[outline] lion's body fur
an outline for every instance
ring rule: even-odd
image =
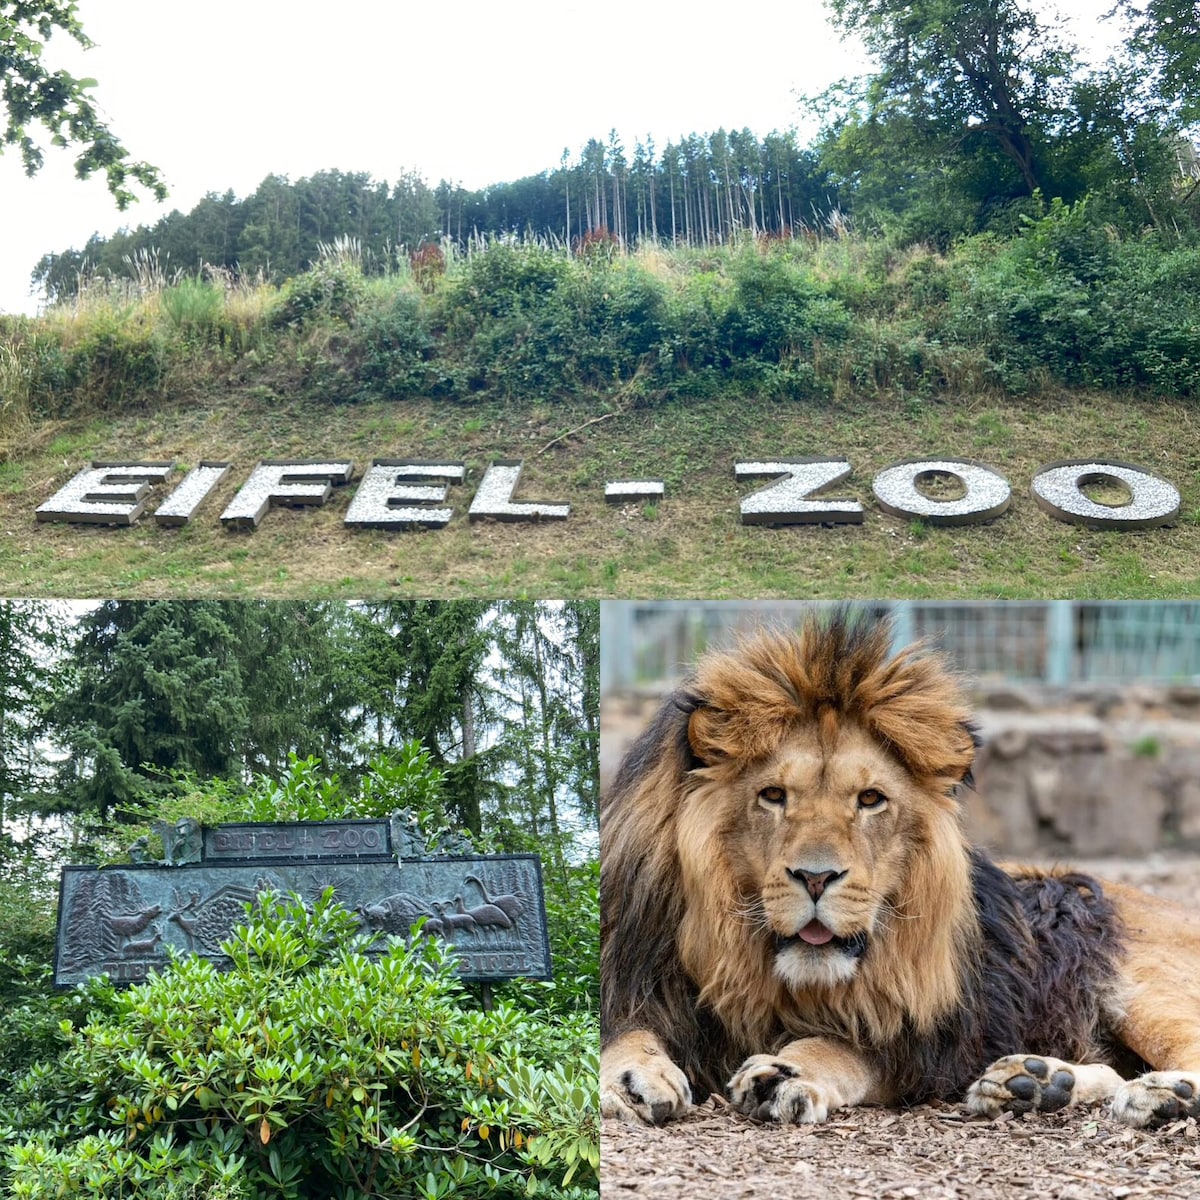
[[[967,845],[953,791],[968,776],[976,745],[961,687],[937,656],[915,651],[892,656],[887,624],[856,622],[840,613],[829,622],[809,621],[799,635],[767,633],[702,659],[693,678],[670,698],[626,757],[602,808],[602,1025],[605,1044],[633,1030],[651,1032],[696,1086],[719,1090],[744,1059],[805,1037],[835,1039],[868,1057],[880,1080],[878,1098],[901,1100],[960,1095],[992,1060],[1031,1049],[1071,1061],[1095,1061],[1124,1034],[1126,986],[1123,922],[1132,902],[1123,896],[1119,914],[1096,881],[1074,873],[1001,869]],[[861,960],[837,958],[840,974],[820,975],[821,955],[793,937],[792,910],[819,911],[794,881],[828,863],[846,867],[830,905],[832,933],[865,939]]]

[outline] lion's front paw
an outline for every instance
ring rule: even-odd
[[[756,1055],[747,1060],[729,1082],[727,1092],[733,1106],[739,1111],[758,1120],[771,1120],[783,1123],[821,1123],[828,1117],[828,1102],[822,1089],[817,1085],[800,1077],[795,1067],[772,1055]]]
[[[1076,1078],[1074,1065],[1057,1059],[1031,1055],[1012,1055],[999,1059],[969,1088],[966,1097],[966,1107],[975,1114],[994,1117],[1005,1111],[1021,1114],[1033,1111],[1052,1112],[1071,1104],[1075,1098]]]
[[[1112,1111],[1115,1118],[1129,1125],[1140,1128],[1152,1127],[1177,1119],[1200,1116],[1200,1077],[1193,1073],[1171,1071],[1148,1073],[1122,1084],[1113,1096]]]
[[[691,1089],[686,1076],[664,1051],[654,1035],[633,1035],[624,1036],[601,1054],[600,1097],[602,1115],[633,1122],[640,1121],[658,1125],[685,1114],[692,1103]]]

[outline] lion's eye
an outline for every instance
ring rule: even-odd
[[[861,792],[858,797],[858,807],[865,809],[878,809],[887,804],[887,797],[880,791],[874,788],[870,788]]]
[[[778,805],[786,802],[786,789],[775,786],[769,786],[762,789],[758,794],[760,800],[773,805]]]

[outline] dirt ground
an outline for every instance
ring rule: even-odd
[[[606,1120],[602,1132],[602,1193],[605,1199],[646,1196],[656,1199],[721,1200],[737,1197],[785,1197],[789,1200],[895,1200],[914,1196],[926,1200],[1120,1200],[1138,1197],[1200,1197],[1200,1129],[1194,1119],[1178,1121],[1153,1132],[1136,1131],[1115,1123],[1101,1106],[1076,1107],[1057,1114],[989,1119],[972,1117],[953,1104],[922,1105],[908,1110],[860,1109],[834,1114],[825,1126],[781,1127],[757,1123],[730,1111],[722,1099],[714,1096],[683,1120],[659,1129]],[[1200,906],[1200,858],[1156,855],[1144,861],[1110,860],[1076,864],[1100,877],[1130,883],[1192,906]],[[1199,1003],[1194,995],[1183,998],[1182,1003]]]

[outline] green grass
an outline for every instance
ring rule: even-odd
[[[150,423],[144,414],[39,426],[21,454],[0,469],[0,594],[41,597],[154,596],[384,597],[401,596],[831,597],[1179,597],[1200,594],[1200,478],[1194,446],[1200,443],[1200,420],[1190,405],[1112,394],[1058,394],[1035,401],[999,401],[994,396],[908,403],[902,398],[800,403],[741,398],[635,408],[581,429],[603,406],[600,396],[540,408],[420,401],[339,406],[225,390],[161,408]],[[354,485],[338,490],[323,509],[274,509],[255,533],[228,532],[217,518],[259,457],[333,457],[354,459],[358,476],[374,456],[464,459],[470,466],[467,485],[450,490],[456,516],[445,530],[403,533],[347,530],[342,522]],[[91,459],[170,458],[182,463],[229,457],[235,468],[188,528],[161,529],[148,519],[129,529],[36,523],[33,510]],[[1028,487],[1037,467],[1051,460],[1095,455],[1141,463],[1173,482],[1183,495],[1183,516],[1175,527],[1142,533],[1095,532],[1053,521],[1035,506]],[[872,502],[871,477],[897,459],[927,456],[983,459],[1001,471],[1014,487],[1010,513],[989,525],[954,529],[886,516]],[[836,493],[859,499],[867,510],[862,526],[770,528],[740,525],[734,464],[739,458],[845,456],[854,472]],[[570,501],[568,521],[539,525],[467,522],[466,512],[483,470],[492,458],[521,458],[526,462],[518,499]],[[662,502],[617,507],[604,503],[605,480],[663,478],[668,486]]]

